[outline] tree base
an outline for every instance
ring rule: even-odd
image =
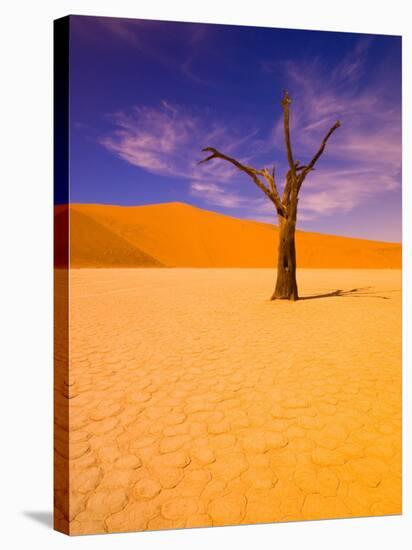
[[[281,270],[278,267],[278,274],[275,289],[271,297],[271,300],[283,300],[296,301],[299,299],[298,295],[298,291],[296,277],[296,270],[291,271]]]
[[[278,295],[275,293],[271,296],[270,300],[272,301],[277,300],[281,300],[298,301],[299,299],[298,295],[293,294],[291,295]]]

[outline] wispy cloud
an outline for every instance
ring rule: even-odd
[[[130,113],[117,112],[109,117],[115,129],[108,135],[100,139],[100,144],[128,163],[157,175],[179,179],[186,188],[190,196],[200,199],[207,205],[231,209],[243,210],[247,215],[263,221],[275,221],[274,209],[266,199],[252,196],[239,190],[245,185],[236,185],[245,181],[237,170],[229,164],[220,162],[199,165],[198,163],[205,155],[200,151],[204,146],[212,144],[228,153],[236,156],[246,163],[250,158],[242,154],[245,146],[249,149],[254,143],[256,151],[260,146],[260,140],[256,139],[257,130],[252,128],[246,135],[232,128],[230,132],[225,125],[209,119],[205,116],[196,115],[166,101],[162,101],[158,108],[137,107]]]
[[[162,101],[161,105],[157,108],[137,107],[130,113],[119,112],[110,116],[111,120],[115,128],[111,134],[100,139],[101,144],[124,160],[133,165],[144,169],[154,174],[194,181],[210,181],[227,182],[233,178],[235,170],[229,165],[222,163],[212,163],[206,166],[199,167],[198,162],[202,157],[201,148],[209,143],[226,144],[226,150],[236,148],[249,138],[230,134],[228,130],[224,125],[211,121],[206,122],[200,117],[166,101]],[[249,136],[253,135],[252,131]]]
[[[193,181],[190,185],[190,191],[191,195],[202,198],[204,200],[209,204],[226,208],[235,208],[244,207],[247,201],[246,197],[232,191],[229,191],[225,188],[214,183],[199,181]]]
[[[355,48],[328,75],[317,58],[306,64],[299,64],[290,61],[283,64],[284,74],[294,100],[291,109],[291,130],[295,156],[303,163],[310,159],[317,149],[328,128],[339,118],[344,124],[328,143],[326,155],[319,161],[318,170],[309,175],[304,185],[300,208],[310,219],[352,209],[376,195],[400,189],[401,154],[401,126],[400,105],[391,103],[385,96],[379,82],[362,89],[359,82],[367,67],[367,58],[370,41],[360,39]],[[274,129],[274,139],[277,144],[282,144],[283,124],[280,119]]]
[[[369,42],[360,39],[354,50],[347,55],[328,74],[318,59],[299,64],[289,61],[282,63],[282,71],[293,100],[291,111],[291,128],[295,157],[303,163],[312,157],[329,127],[339,118],[343,124],[327,145],[327,152],[320,160],[316,170],[308,176],[302,189],[302,197],[299,204],[301,220],[311,220],[351,210],[380,194],[400,191],[401,148],[400,106],[390,104],[377,83],[362,89],[361,80],[367,66]],[[226,163],[217,161],[198,166],[197,162],[202,156],[200,150],[203,146],[212,145],[244,162],[270,164],[273,148],[282,160],[278,174],[286,169],[283,139],[283,121],[279,120],[265,140],[251,122],[241,127],[211,118],[210,113],[191,111],[164,101],[157,108],[137,107],[131,112],[119,112],[112,115],[113,131],[99,140],[102,145],[127,162],[155,174],[182,179],[190,195],[209,205],[242,211],[245,217],[252,216],[263,221],[273,218],[273,206],[250,185],[251,192],[245,192],[245,177]],[[267,72],[274,68],[268,63],[262,67]],[[190,71],[190,59],[183,70]]]

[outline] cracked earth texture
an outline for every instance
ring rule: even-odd
[[[302,297],[311,298],[297,302],[269,301],[276,273],[269,269],[87,269],[70,271],[70,367],[68,385],[62,398],[69,404],[69,436],[68,457],[70,484],[69,506],[64,507],[65,491],[56,492],[56,521],[69,522],[71,534],[96,533],[394,514],[401,513],[401,272],[396,270],[299,270],[298,277]],[[341,296],[326,296],[335,290],[344,290]],[[62,426],[60,440],[67,434]]]

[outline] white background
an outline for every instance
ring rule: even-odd
[[[404,120],[411,120],[410,97],[411,28],[406,1],[332,0],[291,0],[283,2],[255,0],[241,4],[240,0],[152,0],[144,2],[120,0],[43,0],[39,2],[10,0],[3,5],[0,21],[0,141],[0,281],[1,344],[0,349],[0,507],[0,539],[3,548],[117,548],[157,549],[166,544],[169,549],[237,548],[314,548],[318,549],[409,548],[412,540],[411,483],[410,361],[411,313],[411,224],[409,219],[411,202],[409,153],[411,149],[410,133],[404,121],[404,516],[395,517],[309,522],[255,526],[90,536],[69,538],[50,529],[52,502],[52,19],[69,14],[107,15],[154,19],[195,21],[403,35],[404,69]]]

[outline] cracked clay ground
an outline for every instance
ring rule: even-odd
[[[298,277],[302,297],[316,296],[296,303],[268,301],[274,283],[275,271],[268,269],[87,269],[71,271],[69,412],[70,418],[70,533],[79,534],[390,514],[401,512],[401,273],[396,270],[299,270]],[[338,290],[346,291],[340,296],[315,297]]]

